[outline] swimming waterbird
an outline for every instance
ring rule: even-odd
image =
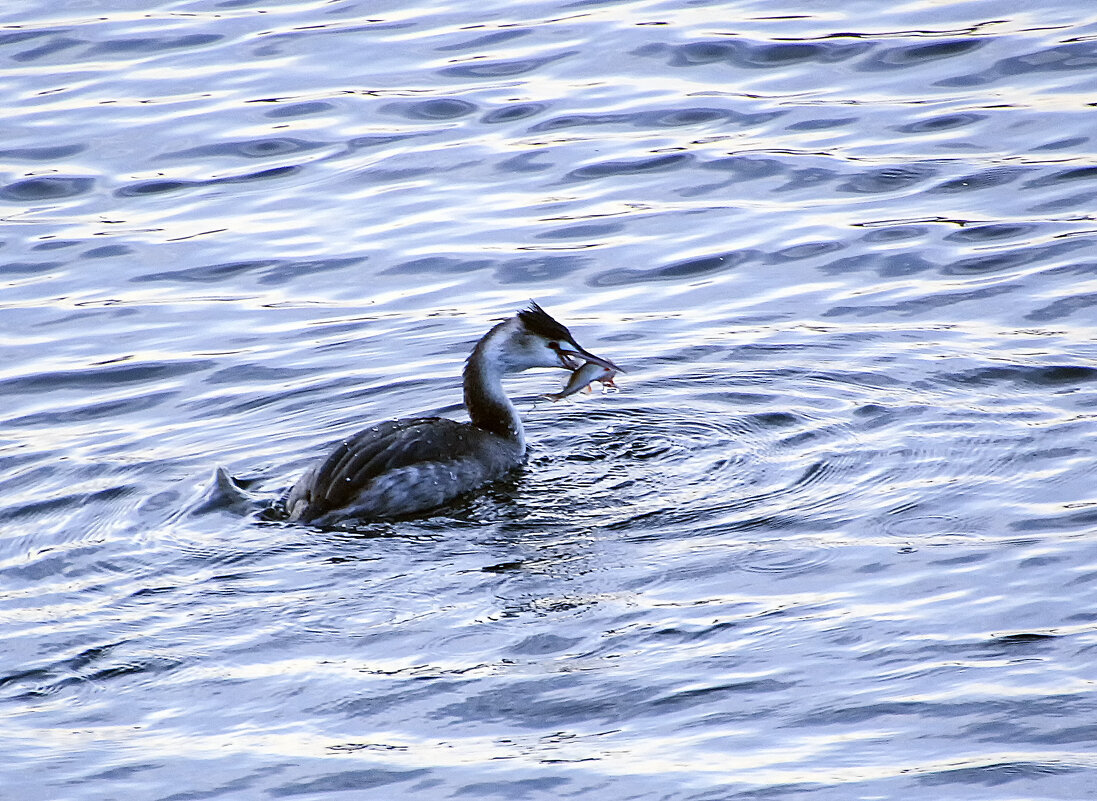
[[[566,327],[554,319],[534,302],[516,315],[494,326],[478,341],[467,360],[463,372],[464,403],[471,422],[465,423],[438,417],[407,418],[378,423],[343,440],[327,457],[306,472],[284,496],[284,509],[291,520],[322,526],[350,519],[371,520],[399,517],[428,511],[506,475],[525,461],[526,441],[520,417],[501,385],[504,375],[538,367],[559,368],[577,372],[588,362],[617,373],[618,366],[581,348]]]

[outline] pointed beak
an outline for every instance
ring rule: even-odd
[[[584,362],[591,362],[616,372],[626,372],[609,360],[595,355],[587,351],[574,342],[570,342],[568,351],[562,349],[558,351],[562,365],[565,369],[574,370]],[[575,362],[571,357],[577,357],[581,361]]]

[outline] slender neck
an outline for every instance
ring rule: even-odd
[[[473,425],[477,427],[517,443],[524,454],[525,448],[524,431],[516,409],[505,393],[502,384],[504,368],[502,353],[502,341],[508,333],[505,329],[509,321],[495,326],[478,342],[466,362],[463,374],[464,402]]]

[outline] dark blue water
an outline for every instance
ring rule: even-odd
[[[1097,9],[1081,2],[725,2],[429,3],[300,2],[26,3],[0,9],[0,338],[0,796],[15,799],[669,799],[1081,799],[1097,794],[1097,130]],[[514,479],[425,519],[332,533],[272,522],[208,501],[212,472],[222,465],[270,498],[340,437],[381,418],[427,413],[460,416],[459,367],[477,336],[534,297],[570,327],[583,345],[626,366],[621,392],[553,404],[539,398],[563,385],[562,373],[528,373],[510,384],[526,422],[532,458]]]

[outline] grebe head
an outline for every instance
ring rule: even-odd
[[[532,302],[529,307],[519,312],[509,323],[502,347],[505,368],[511,371],[519,371],[535,367],[559,368],[574,370],[585,362],[591,362],[618,372],[624,372],[608,360],[590,353],[579,345],[566,327],[554,319],[537,304]]]

